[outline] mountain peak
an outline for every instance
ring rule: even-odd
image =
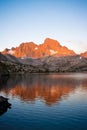
[[[58,41],[50,38],[47,38],[45,39],[43,44],[38,45],[33,42],[25,42],[21,43],[18,47],[10,49],[7,49],[2,52],[4,54],[11,54],[17,57],[22,57],[20,58],[25,57],[40,58],[46,56],[52,56],[50,55],[60,56],[75,55],[75,52],[71,50],[70,50],[66,47],[61,45]]]
[[[50,38],[47,37],[44,41],[45,42],[56,41],[57,41],[57,40]]]
[[[60,43],[56,40],[50,38],[47,38],[44,40],[44,44],[52,45],[50,44],[59,45],[60,47]]]

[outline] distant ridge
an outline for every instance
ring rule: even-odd
[[[79,54],[82,56],[87,58],[87,50],[86,52]]]

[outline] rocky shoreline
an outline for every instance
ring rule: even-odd
[[[17,74],[32,73],[60,73],[65,72],[63,73],[72,72],[87,72],[87,58],[81,57],[80,55],[70,56],[59,57],[49,56],[42,58],[35,59],[27,57],[28,58],[23,59],[14,57],[15,56],[9,55],[4,55],[0,54],[0,76],[8,75],[11,74],[15,74],[13,73]]]
[[[7,110],[9,108],[11,108],[11,104],[8,102],[8,98],[2,97],[4,96],[0,96],[0,115],[4,114]]]

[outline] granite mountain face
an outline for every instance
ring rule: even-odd
[[[49,38],[46,38],[42,44],[38,45],[32,42],[21,43],[18,47],[10,49],[6,49],[1,53],[4,54],[10,54],[16,57],[24,58],[25,57],[38,58],[42,58],[48,56],[64,56],[75,55],[76,53],[72,50],[71,50],[64,46],[60,45],[61,44],[57,41]]]

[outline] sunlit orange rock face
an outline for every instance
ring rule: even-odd
[[[87,58],[87,51],[83,53],[81,53],[81,57],[82,56]]]
[[[6,54],[8,53],[10,49],[7,49],[7,48],[1,53]]]
[[[36,43],[30,42],[20,44],[20,46],[15,48],[10,49],[6,49],[1,53],[5,54],[9,54],[8,53],[13,55],[17,57],[28,57],[26,56],[30,57],[35,58],[40,58],[46,56],[54,55],[55,56],[64,56],[71,55],[75,55],[75,52],[73,50],[69,50],[67,47],[63,46],[61,46],[59,42],[55,40],[48,38],[46,39],[45,39],[44,43],[39,45],[34,44]]]

